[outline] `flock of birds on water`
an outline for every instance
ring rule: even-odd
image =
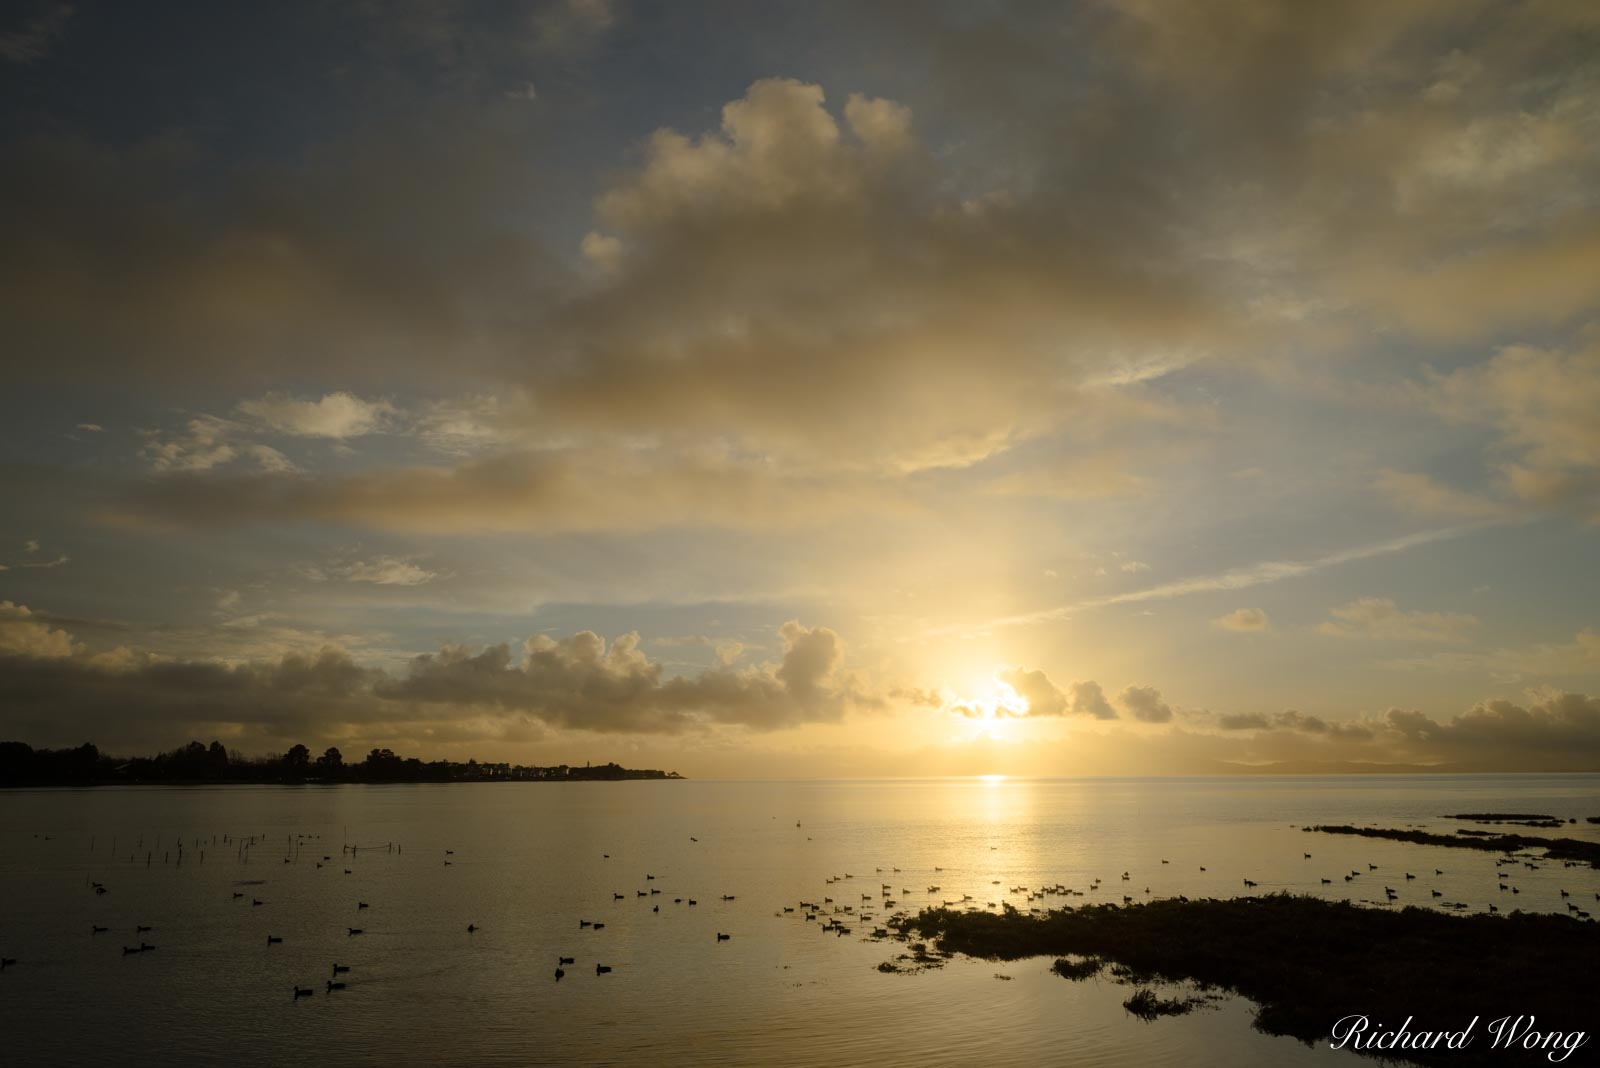
[[[1005,900],[1008,894],[1025,900],[1028,913],[1042,913],[1049,898],[1089,897],[1102,891],[1103,879],[1095,877],[1081,890],[1058,883],[1040,886],[1012,885],[997,900],[979,901],[971,893],[944,899],[940,882],[926,883],[921,890],[903,885],[906,879],[878,883],[874,891],[855,895],[855,888],[866,885],[867,880],[847,871],[823,877],[824,894],[782,906],[776,916],[801,918],[808,923],[818,923],[820,931],[841,937],[853,934],[856,925],[872,925],[869,938],[876,941],[894,936],[890,929],[910,916],[901,899],[917,898],[916,907],[995,909],[1012,906]],[[1523,890],[1509,880],[1519,868],[1537,872],[1549,863],[1534,854],[1514,854],[1494,860],[1498,892],[1516,896]],[[316,869],[338,866],[348,876],[362,849],[401,855],[404,847],[393,842],[377,846],[341,845],[339,861],[317,849]],[[247,863],[253,849],[268,842],[265,835],[238,837],[224,833],[210,839],[213,850],[218,845],[234,849],[238,860]],[[630,894],[612,891],[612,904],[630,899],[650,901],[652,912],[659,913],[666,894],[661,888],[649,885]],[[330,995],[347,988],[347,977],[356,965],[334,961],[329,976],[321,981],[323,993]],[[154,931],[153,925],[136,924],[132,932],[139,937],[138,944],[121,946],[123,957],[140,956],[158,949],[142,937]],[[288,836],[284,865],[296,861],[307,844],[317,844],[318,835],[304,833]],[[1567,888],[1558,890],[1567,914],[1577,920],[1593,922],[1592,913],[1577,906]],[[1353,869],[1340,875],[1345,883],[1380,881],[1366,878],[1381,868],[1370,861],[1365,870]],[[1443,892],[1430,885],[1430,905],[1456,911],[1470,909],[1466,903],[1442,901]],[[1363,905],[1389,905],[1400,901],[1401,891],[1385,884],[1383,900],[1361,899]],[[552,978],[558,983],[567,976],[566,967],[576,964],[576,956],[558,955]],[[606,929],[606,921],[579,918],[578,930],[597,932]],[[88,889],[97,897],[110,893],[110,886],[85,876]],[[293,985],[293,1000],[315,996],[317,987],[297,984]],[[700,899],[678,895],[671,897],[673,907],[696,908]],[[190,853],[204,862],[205,850],[199,837],[190,842]],[[346,941],[367,933],[362,926],[345,926]],[[900,867],[875,867],[875,875],[905,875]],[[284,942],[282,935],[265,933],[265,945],[269,949]],[[1244,876],[1241,887],[1246,891],[1259,890],[1260,882]],[[0,956],[0,972],[19,964],[16,958]],[[613,966],[595,961],[595,976],[610,974]],[[92,923],[90,937],[111,933],[109,927]],[[358,916],[373,906],[357,898],[353,910]],[[443,866],[454,865],[454,849],[443,849]],[[718,930],[714,940],[719,944],[733,940],[733,934]],[[249,909],[267,906],[268,902],[249,894]],[[1137,899],[1132,893],[1120,893],[1122,906],[1134,905]],[[1401,881],[1402,886],[1419,880],[1419,876],[1406,870]],[[483,928],[473,921],[465,926],[465,935],[472,936]],[[1130,870],[1121,872],[1118,883],[1136,883]],[[233,901],[241,904],[248,894],[236,889],[230,893]],[[184,844],[177,841],[178,865],[184,863]],[[722,893],[715,900],[733,903],[737,895]],[[1153,901],[1151,886],[1143,885],[1142,898]],[[647,884],[657,882],[657,876],[647,871],[642,880]],[[1564,868],[1588,867],[1575,861],[1562,861]],[[1486,911],[1494,915],[1502,910],[1491,900]],[[154,849],[145,855],[145,867],[153,865]],[[1320,877],[1321,886],[1334,886],[1334,878]],[[946,868],[935,865],[930,873],[937,878]],[[163,852],[163,864],[172,863],[171,850]],[[1443,869],[1433,868],[1434,877],[1446,875]],[[129,856],[129,863],[138,863],[137,851]],[[841,884],[852,883],[850,897]],[[50,840],[55,836],[35,834],[35,838]],[[1002,881],[995,878],[989,885],[1000,888]],[[1302,859],[1309,862],[1314,856],[1306,851]],[[1170,865],[1169,859],[1160,859],[1160,865]],[[1198,866],[1201,873],[1209,872],[1207,866]],[[1600,902],[1600,892],[1594,892],[1595,901]],[[1185,901],[1189,898],[1177,894],[1177,900]],[[142,834],[137,848],[144,848]],[[610,860],[610,854],[602,854],[602,860]],[[690,835],[692,844],[700,839]]]

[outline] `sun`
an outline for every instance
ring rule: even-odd
[[[975,698],[987,711],[989,718],[1014,718],[1026,716],[1029,711],[1028,702],[1007,683],[992,675],[981,683],[977,690]]]
[[[965,694],[952,701],[948,707],[969,721],[973,727],[972,740],[986,737],[996,741],[1010,740],[1017,722],[1028,714],[1029,708],[1027,701],[1008,684],[992,674],[987,677],[976,679],[964,689]]]

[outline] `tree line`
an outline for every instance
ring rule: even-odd
[[[462,762],[401,757],[388,748],[374,748],[360,761],[347,761],[338,747],[328,747],[319,756],[300,743],[280,755],[249,757],[214,740],[208,746],[197,741],[150,757],[116,757],[103,753],[91,742],[74,748],[38,749],[17,741],[0,742],[0,785],[88,785],[122,783],[345,783],[461,782],[466,781],[566,781],[682,778],[675,772],[624,768],[614,763],[597,766],[531,766],[503,763]]]

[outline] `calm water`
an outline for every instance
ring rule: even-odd
[[[0,975],[0,1024],[10,1064],[362,1062],[368,1064],[711,1064],[1262,1065],[1356,1063],[1354,1056],[1255,1033],[1247,1002],[1145,1025],[1120,1007],[1132,990],[1104,979],[1072,984],[1049,973],[1050,959],[1001,964],[959,959],[938,971],[896,976],[875,970],[904,947],[863,938],[876,923],[857,923],[851,936],[828,934],[782,907],[829,897],[882,918],[883,883],[901,908],[963,897],[1029,906],[1008,887],[1104,882],[1087,900],[1241,894],[1245,877],[1271,889],[1381,899],[1387,883],[1408,903],[1429,905],[1431,888],[1480,910],[1512,900],[1496,890],[1494,855],[1302,833],[1292,825],[1331,821],[1456,829],[1440,814],[1491,809],[1600,816],[1600,775],[1379,778],[810,782],[664,782],[410,786],[158,788],[0,791],[0,954],[20,961]],[[1600,872],[1551,865],[1517,872],[1515,907],[1562,912],[1561,888],[1592,902]],[[346,991],[323,992],[334,961],[352,966]],[[1341,875],[1371,863],[1381,870],[1347,885]],[[1596,838],[1600,825],[1580,824],[1556,833]],[[576,957],[562,982],[552,980],[558,956]],[[316,996],[294,1001],[294,985],[315,986]],[[124,957],[143,938],[158,950]]]

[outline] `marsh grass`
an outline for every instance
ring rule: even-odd
[[[1337,1020],[1355,1013],[1395,1023],[1413,1016],[1413,1029],[1462,1028],[1476,1015],[1486,1021],[1508,1014],[1535,1013],[1543,1027],[1584,1030],[1594,1023],[1593,971],[1600,958],[1600,925],[1544,914],[1454,916],[1423,908],[1373,909],[1306,896],[1278,894],[1264,897],[1215,900],[1159,900],[1126,908],[1107,904],[1062,909],[1039,915],[1012,911],[997,913],[934,908],[893,921],[903,937],[934,940],[939,950],[998,960],[1067,955],[1111,962],[1123,981],[1192,983],[1245,996],[1257,1004],[1256,1027],[1272,1034],[1290,1035],[1309,1043],[1326,1037]],[[1419,1064],[1507,1064],[1507,1051],[1489,1051],[1484,1040],[1462,1051],[1408,1051],[1405,1056]],[[1088,963],[1058,962],[1054,970],[1072,979],[1089,976]]]
[[[1459,831],[1454,835],[1443,835],[1414,830],[1356,827],[1348,825],[1307,826],[1304,831],[1394,840],[1418,844],[1508,853],[1531,849],[1543,849],[1547,859],[1579,861],[1600,869],[1600,843],[1568,838],[1551,838],[1470,830]]]

